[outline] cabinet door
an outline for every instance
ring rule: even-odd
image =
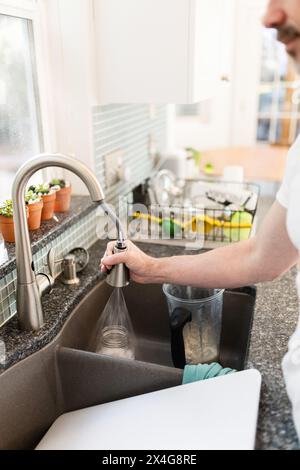
[[[100,103],[116,102],[183,103],[196,102],[212,93],[212,81],[218,80],[218,63],[217,50],[220,43],[219,26],[220,12],[218,8],[220,0],[94,0],[97,65]]]
[[[214,44],[218,51],[212,55],[212,59],[218,59],[218,65],[214,63],[212,67],[208,67],[209,71],[217,70],[218,78],[220,69],[220,75],[227,77],[229,81],[218,81],[217,86],[214,79],[212,79],[211,96],[198,106],[186,107],[184,116],[181,112],[170,121],[171,130],[170,139],[171,139],[170,146],[175,148],[194,147],[203,150],[213,149],[217,147],[225,148],[231,145],[232,110],[233,92],[232,82],[233,78],[236,40],[235,28],[236,22],[236,0],[227,0],[221,5],[224,10],[220,16],[222,21],[221,30],[221,60],[219,61],[219,53],[218,44]],[[211,31],[212,37],[215,31]],[[209,45],[206,46],[210,49]]]
[[[263,37],[262,30],[262,18],[267,6],[267,0],[244,0],[238,4],[237,19],[237,35],[239,47],[236,50],[236,65],[234,85],[234,99],[232,143],[235,146],[251,146],[256,144],[257,119],[258,109],[258,91],[261,68],[262,44]]]
[[[222,41],[222,26],[224,22],[224,15],[225,11],[228,7],[223,0],[196,0],[191,2],[190,11],[190,20],[189,33],[191,37],[189,48],[189,81],[187,103],[195,103],[205,99],[213,97],[216,93],[221,81],[222,69],[221,53]]]

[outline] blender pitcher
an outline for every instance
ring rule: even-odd
[[[184,368],[186,364],[191,364],[210,363],[218,360],[222,321],[223,297],[224,289],[208,289],[196,288],[188,286],[165,284],[163,290],[167,300],[170,318],[171,338],[171,347],[174,366],[180,368]]]

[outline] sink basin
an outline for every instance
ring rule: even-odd
[[[183,370],[174,368],[171,354],[169,320],[167,305],[160,285],[143,286],[132,283],[124,291],[125,298],[137,339],[136,361],[108,357],[94,354],[97,323],[111,292],[111,288],[105,282],[99,282],[74,310],[58,335],[51,343],[9,369],[0,375],[0,449],[27,449],[34,448],[55,420],[63,413],[176,386],[181,384]],[[251,287],[225,292],[224,301],[220,354],[219,361],[225,367],[230,367],[241,370],[245,367],[255,301],[255,289]]]
[[[124,295],[131,318],[137,341],[136,360],[102,356],[94,353],[97,327],[97,322],[104,306],[112,291],[106,284],[94,289],[81,303],[77,308],[77,314],[82,326],[81,336],[81,343],[68,348],[63,348],[58,351],[57,359],[60,372],[61,387],[65,392],[65,411],[71,411],[94,405],[129,397],[178,385],[182,383],[183,370],[174,368],[171,351],[169,321],[169,316],[166,301],[160,285],[139,285],[132,283],[124,291]],[[255,287],[246,287],[232,291],[225,291],[224,296],[223,317],[219,361],[223,366],[240,370],[244,369],[248,348],[256,294]],[[86,383],[91,384],[87,390]]]
[[[136,359],[140,361],[174,367],[171,353],[169,320],[169,316],[166,301],[160,285],[151,285],[141,286],[133,283],[124,290],[124,295],[133,325],[137,340]],[[245,287],[245,288],[224,292],[223,315],[219,362],[225,367],[229,367],[239,370],[244,370],[247,353],[255,301],[256,291],[254,287]],[[92,352],[95,348],[95,337],[92,337],[86,348]],[[95,327],[91,325],[90,331],[95,331]],[[82,304],[82,309],[86,308]]]

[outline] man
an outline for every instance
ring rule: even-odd
[[[287,271],[299,261],[300,242],[300,135],[289,153],[285,177],[276,199],[257,235],[252,239],[211,251],[200,255],[155,259],[145,254],[129,241],[127,252],[113,255],[112,251],[114,242],[108,244],[106,255],[102,260],[101,271],[105,271],[117,263],[126,263],[130,271],[131,279],[140,283],[174,283],[211,288],[221,287],[226,288],[239,287],[259,282],[272,281]],[[286,50],[300,67],[300,0],[270,0],[264,20],[264,26],[278,29],[278,39],[286,45]],[[292,402],[294,419],[297,431],[300,438],[300,321],[298,327],[289,343],[289,350],[283,361],[283,369],[289,396]],[[300,271],[297,277],[298,292],[300,297]]]

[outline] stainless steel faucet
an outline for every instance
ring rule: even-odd
[[[14,213],[14,221],[16,248],[17,282],[17,309],[20,327],[25,330],[39,330],[43,325],[44,321],[41,301],[41,297],[45,292],[50,291],[54,281],[49,275],[42,273],[36,275],[32,257],[26,210],[24,202],[25,191],[30,177],[37,171],[47,167],[60,167],[69,170],[78,176],[86,185],[89,191],[92,201],[103,205],[104,211],[113,219],[117,226],[118,230],[118,243],[124,244],[124,234],[118,217],[104,204],[104,193],[96,177],[90,169],[83,163],[71,157],[60,154],[41,154],[28,161],[21,167],[17,173],[13,184],[12,193]]]

